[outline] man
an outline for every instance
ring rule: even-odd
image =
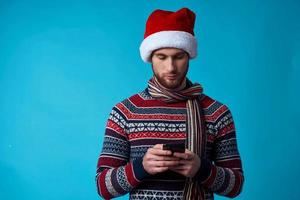
[[[193,30],[196,15],[186,7],[175,12],[156,10],[148,18],[143,42],[140,47],[141,56],[144,61],[152,63],[153,77],[149,80],[147,89],[128,98],[114,106],[108,120],[104,140],[103,148],[97,164],[96,182],[99,195],[107,199],[130,193],[130,199],[213,199],[213,193],[231,197],[237,196],[241,191],[244,178],[240,158],[237,147],[234,124],[230,111],[226,106],[202,93],[202,88],[198,83],[193,84],[186,76],[189,66],[189,60],[196,57],[197,45]],[[183,152],[165,148],[164,144],[174,144],[177,148],[184,143],[185,147]]]

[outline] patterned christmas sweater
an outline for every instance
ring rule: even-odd
[[[106,199],[110,199],[128,193],[131,200],[142,199],[155,199],[159,200],[182,199],[185,180],[185,177],[174,172],[170,171],[153,175],[148,174],[143,167],[142,163],[142,159],[148,148],[158,144],[184,142],[186,138],[186,102],[172,103],[167,103],[151,97],[146,88],[144,91],[132,96],[113,107],[107,123],[102,151],[98,160],[96,175],[96,184],[99,195]],[[230,111],[227,106],[215,100],[204,94],[200,96],[200,104],[203,111],[206,127],[206,135],[207,139],[206,152],[206,158],[201,158],[201,165],[196,177],[200,182],[205,192],[205,199],[210,200],[214,199],[213,193],[229,197],[236,197],[241,191],[244,179],[241,162],[237,146],[235,129],[233,119]]]

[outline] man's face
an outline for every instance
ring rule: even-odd
[[[153,52],[151,60],[152,60],[152,66],[153,72],[160,84],[169,89],[174,89],[178,88],[185,79],[188,70],[189,58],[188,54],[184,51],[180,49],[174,48],[163,48],[157,50]]]

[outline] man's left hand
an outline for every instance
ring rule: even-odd
[[[179,165],[175,167],[169,169],[184,176],[190,178],[195,176],[195,175],[198,171],[200,167],[201,163],[199,156],[192,152],[187,149],[186,148],[185,153],[182,153],[174,152],[173,156],[179,158],[180,158]]]

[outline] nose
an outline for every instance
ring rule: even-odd
[[[177,71],[176,70],[176,67],[174,59],[172,57],[167,59],[166,68],[168,72],[168,73],[173,72]]]

